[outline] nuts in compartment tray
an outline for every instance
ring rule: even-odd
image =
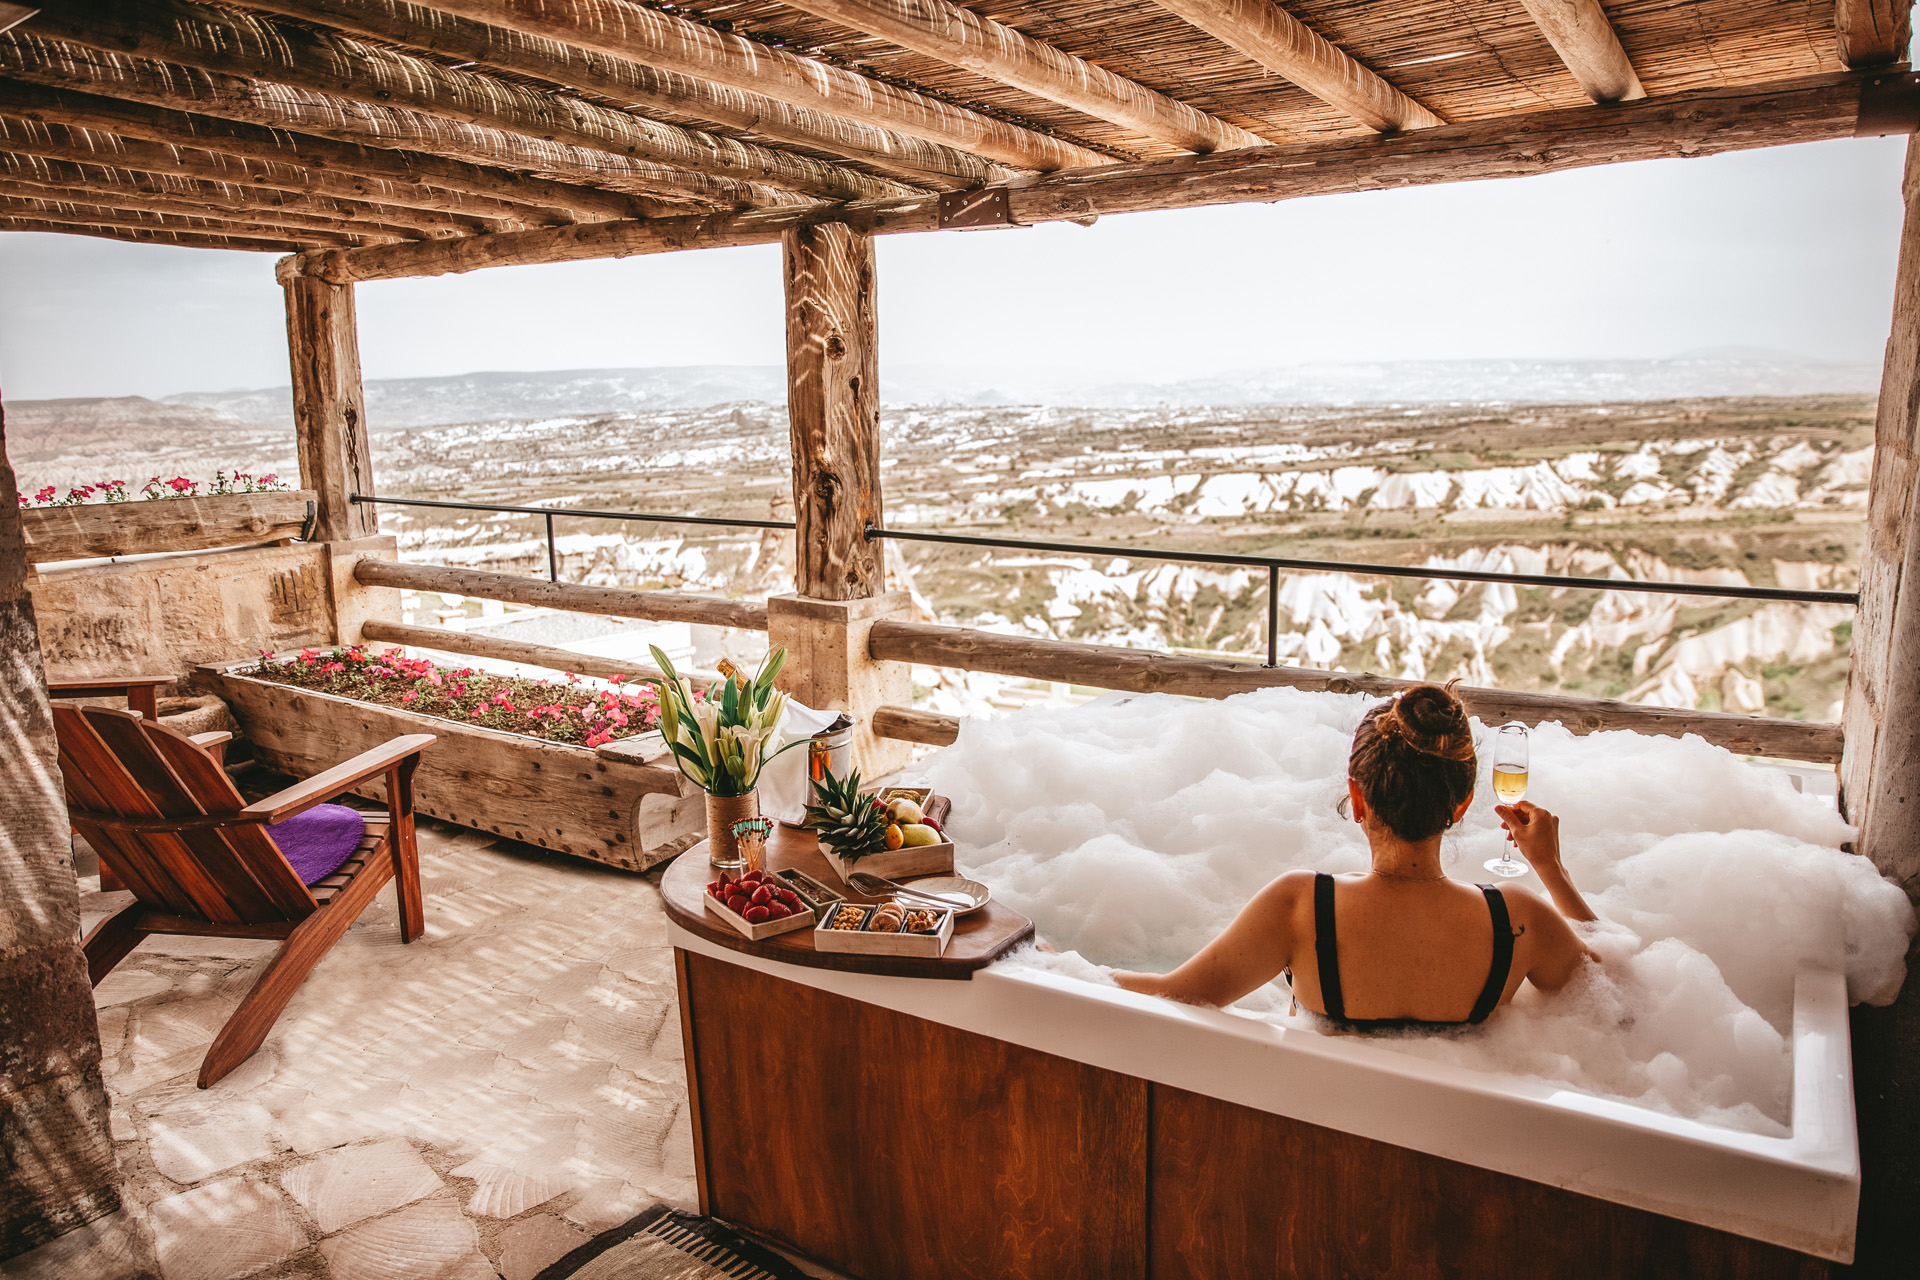
[[[861,929],[870,909],[863,906],[852,904],[843,904],[835,910],[825,927],[837,931],[856,931]]]

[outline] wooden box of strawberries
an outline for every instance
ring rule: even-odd
[[[933,795],[929,788],[887,788],[871,795],[861,790],[857,772],[840,781],[829,774],[815,786],[816,803],[808,808],[808,826],[815,831],[827,862],[844,883],[856,871],[891,878],[946,873],[954,871],[954,846],[941,829],[952,804],[944,797]]]
[[[735,881],[716,880],[708,884],[704,900],[707,910],[723,919],[738,932],[752,940],[759,940],[810,927],[816,922],[815,912],[797,893],[761,871],[749,871]]]

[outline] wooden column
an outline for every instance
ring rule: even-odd
[[[1920,149],[1910,141],[1904,187],[1906,207],[1892,318],[1877,414],[1867,533],[1861,563],[1861,600],[1852,635],[1852,660],[1843,719],[1845,746],[1841,767],[1842,807],[1861,832],[1855,847],[1912,896],[1920,897],[1920,529],[1920,293]],[[1908,982],[1891,1008],[1856,1007],[1853,1019],[1856,1089],[1863,1172],[1858,1261],[1864,1274],[1905,1274],[1920,1253],[1920,1219],[1912,1210],[1920,1189],[1920,981],[1915,980],[1920,949],[1910,952]]]
[[[78,944],[79,910],[67,816],[28,580],[22,524],[15,503],[0,503],[0,1262],[15,1256],[119,1208],[118,1175],[108,1131],[108,1104],[101,1077],[101,1049],[87,966]],[[5,457],[4,416],[0,413],[0,491],[13,492],[15,476]]]
[[[799,594],[820,600],[854,600],[882,594],[885,588],[880,546],[862,540],[864,525],[881,521],[874,249],[871,237],[840,223],[794,228],[783,233],[788,355],[788,400],[797,530],[796,583]]]
[[[790,661],[780,686],[809,707],[847,710],[856,718],[855,760],[864,776],[873,777],[906,764],[906,744],[872,737],[869,723],[873,708],[910,699],[910,668],[898,663],[876,663],[867,654],[867,634],[874,622],[911,609],[905,593],[886,593],[882,544],[864,540],[865,525],[883,523],[879,461],[875,255],[871,237],[841,223],[788,229],[783,236],[788,352],[789,409],[796,530],[796,596],[769,599],[769,640],[789,649]]]
[[[349,503],[351,493],[373,493],[370,446],[365,422],[353,288],[287,272],[282,278],[286,301],[292,391],[302,487],[318,492],[314,540],[333,542],[371,536],[379,532],[376,508]]]

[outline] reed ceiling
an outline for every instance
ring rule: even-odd
[[[277,251],[374,245],[596,223],[894,201],[1124,163],[1178,165],[1186,156],[1404,134],[1608,102],[1762,85],[1904,63],[1907,0],[1284,0],[891,0],[425,0],[46,0],[34,11],[0,2],[0,91],[0,229],[63,230],[122,239]]]

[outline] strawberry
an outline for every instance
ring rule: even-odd
[[[767,904],[763,908],[768,914],[768,919],[775,920],[790,917],[793,913],[789,908],[776,902]]]
[[[756,905],[766,905],[774,900],[773,890],[769,886],[761,884],[754,889],[751,895],[751,901]]]
[[[757,924],[765,922],[771,918],[769,910],[765,905],[751,905],[742,913],[747,922],[751,924]]]
[[[801,904],[798,895],[789,889],[782,888],[775,891],[779,902],[790,908],[797,909]]]

